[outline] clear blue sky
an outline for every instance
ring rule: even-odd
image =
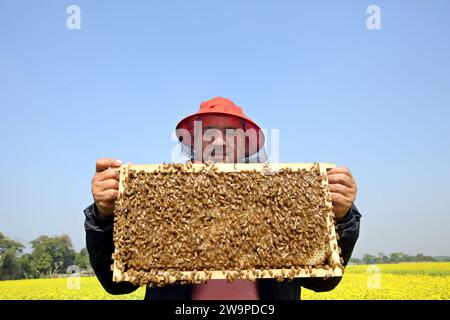
[[[280,130],[280,162],[303,162],[324,161],[349,166],[358,182],[359,191],[356,203],[363,215],[361,234],[354,254],[402,251],[407,253],[450,254],[450,147],[450,2],[445,0],[424,1],[314,1],[312,5],[294,1],[11,1],[2,0],[0,5],[0,164],[2,171],[0,182],[0,231],[24,244],[42,234],[69,234],[78,250],[84,246],[83,209],[91,203],[90,183],[96,158],[109,156],[136,163],[168,163],[173,145],[171,134],[178,120],[197,110],[201,101],[220,95],[230,98],[264,128]],[[368,31],[366,9],[371,3],[381,7],[381,30]],[[81,30],[68,30],[66,9],[72,3],[81,7]]]

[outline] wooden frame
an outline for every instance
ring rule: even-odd
[[[329,245],[331,253],[331,267],[327,266],[323,266],[319,267],[315,266],[305,266],[296,270],[292,277],[335,277],[342,276],[344,268],[341,262],[340,251],[337,241],[337,235],[335,229],[334,215],[331,209],[331,195],[325,200],[328,202],[330,209],[327,220],[327,228],[330,240]],[[218,171],[229,172],[233,172],[247,170],[252,170],[261,171],[265,174],[269,174],[283,168],[289,168],[293,170],[302,169],[310,170],[316,164],[312,163],[274,163],[270,164],[254,163],[247,164],[243,163],[231,164],[225,163],[223,164],[216,164]],[[153,172],[157,170],[164,170],[164,164],[154,164],[150,165],[122,165],[120,169],[119,194],[119,199],[124,190],[124,186],[123,182],[126,178],[130,170]],[[118,282],[131,280],[126,272],[122,272],[118,261],[114,260],[112,265],[113,275],[113,281]],[[259,273],[254,278],[273,278],[277,275],[285,277],[292,269],[272,269],[265,273]],[[204,164],[184,164],[184,170],[192,172],[196,172],[207,166]],[[209,271],[210,279],[227,279],[226,273],[222,271]],[[336,166],[331,163],[318,163],[320,168],[320,172],[326,176],[327,170]],[[208,278],[204,271],[195,271],[196,278],[201,279]],[[182,271],[181,274],[188,277],[194,272],[191,271]],[[323,179],[323,187],[328,189],[328,179]],[[162,276],[166,272],[161,271]],[[246,271],[251,273],[251,270]]]

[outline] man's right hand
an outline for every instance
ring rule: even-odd
[[[106,218],[113,217],[115,202],[118,196],[119,180],[119,171],[118,169],[122,163],[120,160],[109,158],[101,158],[96,160],[96,172],[92,180],[92,187],[91,187],[94,200],[98,210],[100,217]]]

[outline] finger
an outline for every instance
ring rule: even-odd
[[[119,188],[119,183],[117,180],[113,179],[107,179],[109,180],[97,181],[95,184],[96,192],[102,192],[102,191],[111,189],[118,190]]]
[[[332,200],[333,204],[344,205],[351,203],[351,200],[345,196],[339,193],[333,192],[331,192]]]
[[[105,170],[104,171],[96,174],[94,178],[94,180],[98,181],[102,181],[110,179],[120,180],[119,179],[120,174],[118,170],[110,168]]]
[[[332,168],[327,170],[328,175],[329,174],[342,173],[348,175],[348,176],[353,178],[351,171],[346,167],[338,167],[336,168]]]
[[[111,202],[117,199],[118,193],[118,192],[119,191],[110,189],[97,193],[94,200],[98,201]]]
[[[122,161],[116,159],[110,158],[101,158],[96,160],[96,172],[101,172],[111,167],[120,167],[120,166],[122,163]]]
[[[347,197],[351,197],[354,192],[353,189],[341,184],[331,184],[329,185],[330,189],[330,192],[338,193],[343,195]]]
[[[337,173],[329,175],[328,176],[328,181],[330,185],[333,184],[341,184],[346,186],[350,188],[354,188],[355,184],[355,183],[352,178],[345,174],[341,173]]]

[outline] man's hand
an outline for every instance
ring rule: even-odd
[[[100,216],[104,218],[111,217],[114,215],[114,211],[115,201],[118,195],[119,181],[119,170],[116,169],[123,163],[119,160],[108,158],[102,158],[96,160],[96,172],[92,180],[92,194]]]
[[[351,173],[348,168],[344,167],[328,169],[328,179],[332,198],[333,210],[336,219],[340,219],[344,217],[348,212],[356,198],[357,188],[356,183]]]

